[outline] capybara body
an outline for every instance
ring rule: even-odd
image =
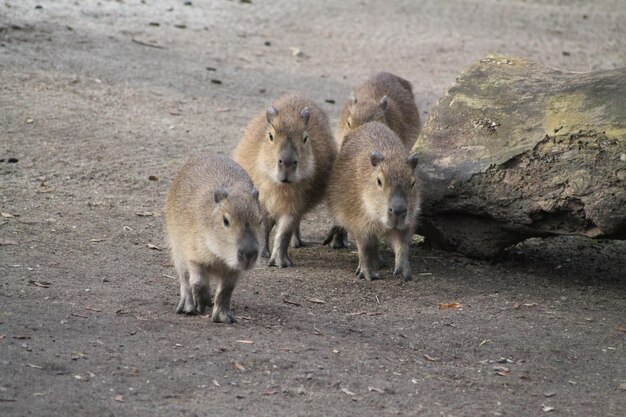
[[[345,103],[340,114],[339,124],[337,130],[337,140],[340,147],[346,134],[352,130],[370,121],[376,121],[385,124],[398,135],[406,148],[410,149],[415,142],[422,126],[419,114],[410,82],[393,74],[386,72],[382,72],[373,76],[356,89]]]
[[[179,276],[180,286],[180,301],[177,308],[177,313],[194,314],[203,314],[207,306],[213,305],[212,320],[216,322],[232,323],[236,321],[230,307],[231,296],[242,271],[253,268],[257,261],[260,243],[262,214],[258,199],[258,192],[244,169],[224,155],[192,159],[183,166],[168,191],[165,206],[167,233],[173,262]],[[214,278],[216,284],[214,302],[210,297],[209,278]]]
[[[328,192],[328,202],[337,224],[345,228],[355,240],[358,248],[359,264],[356,272],[359,277],[371,280],[377,278],[379,238],[385,237],[395,252],[395,267],[394,274],[407,280],[411,279],[408,249],[419,211],[420,197],[420,185],[415,172],[418,158],[409,155],[407,150],[396,134],[383,124],[376,122],[369,122],[348,133],[336,159],[332,172]]]
[[[263,255],[270,257],[269,265],[283,267],[293,265],[287,254],[292,234],[295,244],[299,243],[299,224],[303,216],[320,202],[324,196],[332,166],[336,156],[336,145],[330,129],[327,116],[314,102],[291,94],[278,99],[265,111],[259,114],[251,120],[242,139],[234,151],[234,159],[247,171],[259,192],[265,219],[265,234]],[[270,256],[269,249],[269,234],[274,225],[277,228]]]

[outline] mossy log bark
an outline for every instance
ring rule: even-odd
[[[597,238],[626,238],[626,69],[581,73],[568,73],[544,67],[525,59],[490,56],[468,68],[436,103],[413,149],[419,156],[424,188],[422,220],[418,230],[434,246],[478,257],[493,257],[507,247],[529,237],[557,235],[582,235]]]

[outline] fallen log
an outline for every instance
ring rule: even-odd
[[[497,56],[490,56],[469,67],[439,99],[432,111],[413,149],[418,154],[424,189],[421,223],[417,229],[432,246],[485,258],[493,257],[509,246],[530,237],[560,235],[581,235],[596,238],[626,239],[626,69],[579,73],[564,72],[541,66],[529,60]]]

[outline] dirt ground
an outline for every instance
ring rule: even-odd
[[[353,87],[377,70],[390,70],[412,81],[424,119],[442,91],[469,64],[491,52],[523,56],[553,67],[580,72],[626,66],[626,2],[565,0],[335,1],[233,1],[99,0],[1,0],[0,5],[0,361],[0,416],[369,416],[392,415],[447,416],[622,416],[626,407],[626,243],[572,237],[524,242],[491,264],[415,245],[410,250],[415,279],[405,284],[394,279],[387,267],[380,282],[355,280],[356,254],[350,250],[335,251],[318,245],[331,222],[323,207],[307,217],[302,230],[307,247],[291,252],[296,267],[279,270],[260,264],[235,289],[233,305],[239,324],[215,325],[207,318],[175,315],[178,287],[164,245],[162,210],[165,191],[176,171],[191,154],[232,152],[248,119],[285,91],[301,92],[320,103],[335,124],[341,103]],[[440,303],[460,302],[461,308],[438,309]]]

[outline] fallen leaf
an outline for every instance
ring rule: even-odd
[[[251,340],[236,340],[236,342],[246,344],[254,344],[255,342]]]
[[[71,356],[71,360],[77,360],[82,358],[86,358],[87,356],[86,354],[79,352]]]
[[[144,212],[137,212],[136,215],[142,217],[147,217],[154,216],[154,212],[146,211]]]
[[[506,367],[502,366],[497,366],[493,368],[495,370],[497,375],[502,376],[506,376],[510,373],[510,369]]]
[[[9,213],[4,212],[0,212],[0,216],[4,218],[14,218],[15,216]]]
[[[114,399],[119,402],[124,402],[124,397],[121,395],[116,395]]]
[[[548,398],[555,396],[557,394],[554,392],[545,392],[543,395]]]
[[[158,176],[154,175],[149,175],[148,180],[151,181],[157,181],[159,180]]]
[[[231,109],[226,107],[222,108],[219,108],[215,110],[218,112],[227,112],[231,111]]]
[[[346,394],[352,396],[357,395],[353,392],[352,392],[345,388],[341,388],[341,391]]]
[[[235,362],[233,365],[237,370],[242,371],[242,372],[246,370],[246,368],[238,362]]]
[[[447,309],[458,309],[462,307],[462,306],[460,303],[456,302],[452,302],[450,303],[440,303],[439,302],[438,307],[440,310]]]
[[[365,315],[372,316],[376,316],[384,314],[381,312],[373,312],[359,311],[361,312],[346,313],[347,316]]]
[[[0,246],[17,245],[18,245],[18,242],[13,240],[7,239],[0,239]]]
[[[161,251],[162,249],[155,245],[149,243],[148,245],[147,243],[147,247],[150,249],[154,250]]]
[[[306,300],[313,303],[320,304],[325,304],[325,301],[318,298],[306,297],[305,298]]]
[[[303,54],[300,48],[294,47],[290,47],[290,49],[292,53],[293,56],[297,57],[301,57]]]
[[[27,363],[23,365],[25,365],[25,366],[36,369],[43,369],[43,367],[38,365],[30,364]]]
[[[513,304],[514,309],[519,309],[521,306],[522,305],[518,303],[514,303],[514,306]]]
[[[213,381],[212,381],[214,385],[219,387],[221,386],[218,381],[214,379]]]
[[[626,383],[622,383],[619,385],[619,389],[623,391],[626,391]]]
[[[89,240],[91,241],[89,242],[101,242],[106,240],[103,238],[93,238]]]
[[[544,412],[549,412],[554,410],[554,407],[547,406],[543,404],[542,403],[541,410]]]
[[[88,307],[84,307],[84,309],[96,312],[101,312],[102,310],[96,308],[90,307],[86,306]]]
[[[44,396],[48,394],[45,392],[35,392],[31,395],[36,396]]]
[[[293,301],[291,301],[285,298],[283,298],[283,302],[287,304],[290,304],[296,306],[301,306],[301,304]]]
[[[266,392],[262,392],[261,395],[265,396],[274,395],[278,393],[277,391],[264,391]]]
[[[368,387],[368,391],[371,392],[383,393],[385,392],[381,389],[374,387]]]
[[[43,288],[49,288],[50,284],[49,282],[41,281],[29,280],[29,284],[35,285],[35,286]]]
[[[480,342],[479,347],[481,347],[486,344],[490,343],[492,341],[489,339],[485,339]]]
[[[435,362],[439,360],[439,358],[433,357],[427,354],[424,354],[424,358],[430,361]]]
[[[139,39],[132,38],[131,40],[132,42],[142,46],[152,47],[153,48],[163,49],[166,47],[153,43],[151,43],[139,40]]]
[[[617,330],[622,332],[626,333],[626,327],[621,326],[617,328]]]

